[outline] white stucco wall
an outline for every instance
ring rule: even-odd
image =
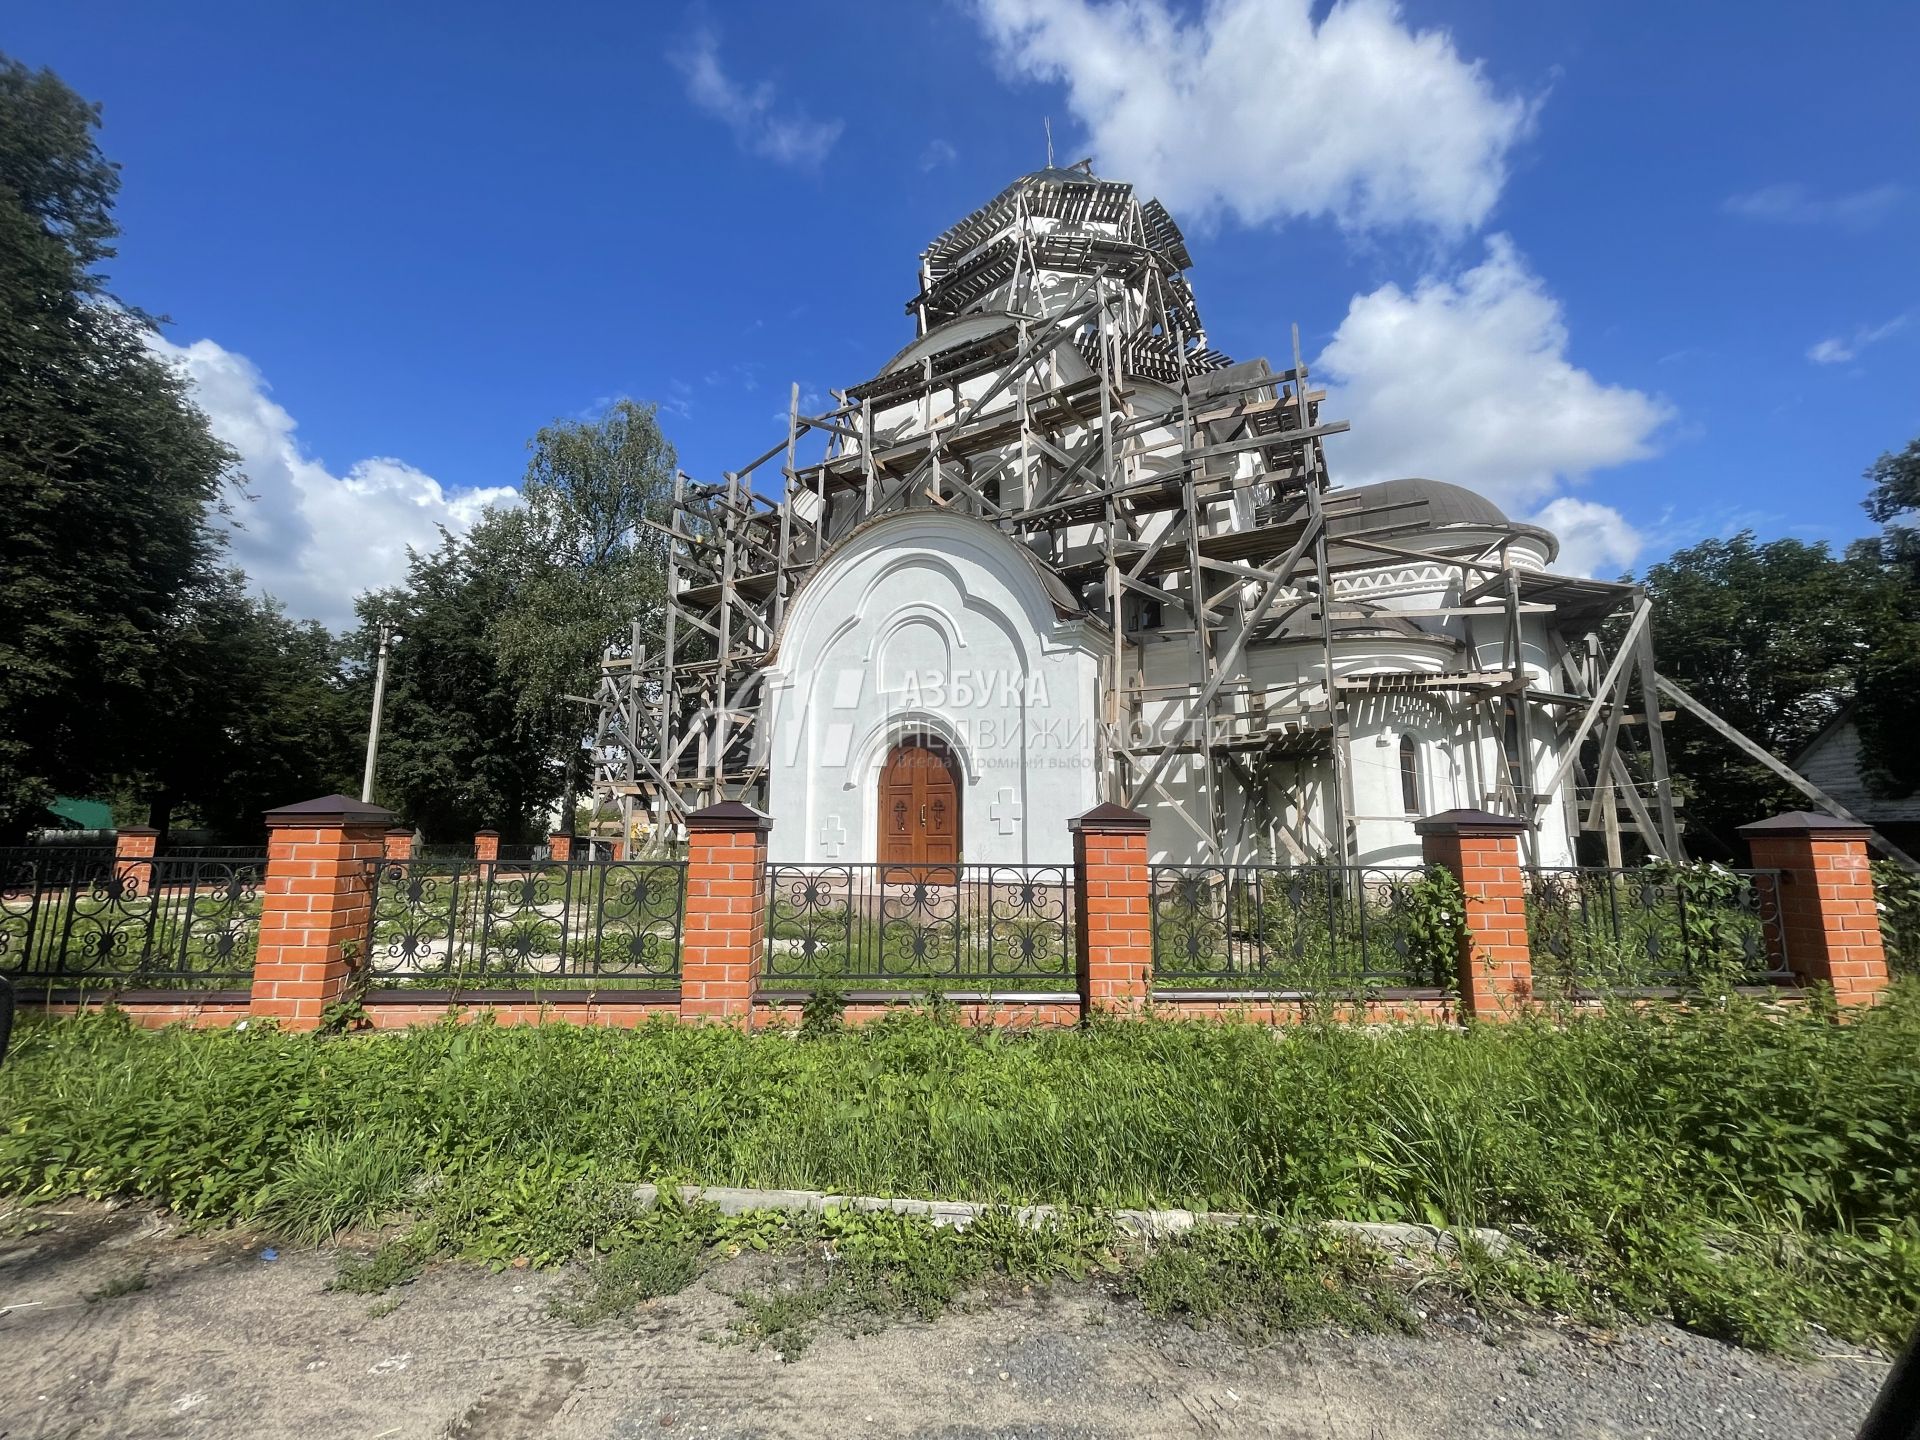
[[[856,531],[817,568],[790,607],[767,678],[759,732],[767,772],[771,859],[780,863],[876,862],[879,775],[892,746],[912,734],[937,735],[953,749],[960,771],[964,863],[1066,863],[1072,856],[1066,820],[1095,805],[1100,632],[1083,621],[1060,619],[1037,571],[1013,543],[979,520],[928,510],[887,516]]]

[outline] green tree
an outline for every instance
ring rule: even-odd
[[[590,713],[572,697],[593,695],[603,654],[610,645],[624,651],[639,618],[644,641],[656,641],[665,594],[665,535],[649,523],[668,520],[676,454],[658,427],[656,407],[621,399],[597,422],[557,422],[535,435],[520,507],[494,511],[475,527],[469,539],[475,562],[504,583],[507,598],[492,618],[490,633],[501,670],[514,689],[523,725],[554,738],[556,762],[571,794]]]
[[[1829,721],[1854,692],[1861,666],[1871,652],[1876,620],[1885,602],[1885,584],[1877,569],[1856,557],[1836,558],[1825,545],[1786,539],[1760,543],[1748,532],[1686,548],[1648,570],[1643,582],[1650,596],[1660,667],[1714,711],[1776,755],[1789,758]],[[1669,758],[1684,800],[1688,833],[1728,854],[1739,854],[1737,826],[1803,802],[1801,796],[1683,711],[1668,729]]]
[[[0,576],[0,832],[17,833],[58,790],[85,791],[107,783],[140,734],[165,663],[164,640],[186,594],[215,569],[220,541],[206,523],[235,457],[214,439],[179,375],[151,352],[154,322],[109,294],[101,267],[113,254],[116,172],[95,143],[100,113],[51,74],[0,56],[0,356]]]
[[[163,659],[137,748],[126,752],[127,785],[146,800],[146,822],[163,830],[183,818],[238,839],[259,834],[262,813],[273,806],[357,786],[357,718],[340,677],[340,645],[319,623],[293,621],[275,600],[249,595],[244,574],[230,570],[210,577],[193,589],[163,637]]]
[[[366,725],[379,623],[388,620],[399,632],[391,656],[375,797],[440,842],[463,840],[479,828],[497,828],[510,839],[531,839],[543,826],[542,814],[560,791],[559,739],[546,716],[526,712],[496,653],[490,627],[509,599],[507,581],[472,542],[446,536],[437,551],[413,554],[405,584],[362,596],[357,606],[362,626],[346,641],[348,704],[360,727]]]
[[[1920,694],[1920,510],[1920,438],[1900,452],[1883,454],[1865,474],[1871,488],[1864,506],[1871,518],[1883,525],[1882,535],[1856,543],[1849,553],[1856,563],[1873,568],[1884,578],[1858,680],[1855,717],[1861,734],[1864,778],[1881,795],[1901,799],[1920,789],[1920,748],[1913,745],[1915,696]]]

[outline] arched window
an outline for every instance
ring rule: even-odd
[[[1515,696],[1505,696],[1502,703],[1502,751],[1508,773],[1508,782],[1516,796],[1522,791],[1525,774],[1519,724],[1519,707]]]
[[[1403,808],[1405,814],[1416,815],[1421,813],[1418,747],[1413,735],[1403,735],[1400,741],[1399,752],[1400,774]]]

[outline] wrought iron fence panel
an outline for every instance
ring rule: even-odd
[[[1429,878],[1424,870],[1381,867],[1221,865],[1157,865],[1150,867],[1155,985],[1164,988],[1219,988],[1351,993],[1383,988],[1437,988],[1449,983],[1453,960],[1448,940],[1423,918],[1437,897],[1421,893]]]
[[[765,974],[769,984],[803,986],[823,981],[879,988],[1072,988],[1077,977],[1074,931],[1073,874],[1071,866],[987,865],[900,866],[863,863],[770,866],[768,870],[768,943]]]
[[[0,847],[0,970],[23,973],[57,967],[60,960],[65,911],[75,893],[88,890],[112,876],[115,853],[108,847]]]
[[[1730,869],[1717,866],[1647,866],[1636,869],[1600,867],[1534,867],[1527,872],[1527,921],[1535,980],[1575,991],[1648,988],[1693,988],[1717,984],[1772,984],[1790,981],[1779,903],[1781,877],[1779,871]]]
[[[367,946],[369,972],[375,985],[440,988],[651,988],[678,983],[686,864],[668,861],[598,862],[445,860],[425,857],[370,862],[369,882],[373,892]]]
[[[238,988],[250,983],[255,961],[266,857],[117,859],[108,851],[103,855],[64,855],[0,859],[0,968],[51,987],[108,985],[117,988]]]

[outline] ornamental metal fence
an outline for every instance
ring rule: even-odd
[[[112,851],[40,849],[0,853],[0,967],[24,987],[138,989],[246,988],[253,975],[267,861],[265,855],[116,859]]]
[[[370,861],[367,878],[373,892],[366,948],[370,981],[376,987],[452,989],[656,989],[679,984],[687,865],[677,861],[571,862],[544,860],[485,861],[429,858]]]
[[[1438,990],[1453,982],[1458,950],[1447,908],[1455,891],[1420,869],[1310,865],[1155,865],[1150,867],[1154,984],[1157,989],[1352,994],[1392,989]]]
[[[1686,866],[1653,864],[1639,868],[1540,867],[1527,870],[1526,914],[1535,985],[1579,992],[1790,984],[1785,932],[1779,909],[1781,872],[1702,864]]]
[[[1073,868],[1065,865],[940,865],[916,867],[862,863],[769,866],[765,982],[768,987],[806,989],[825,982],[872,989],[1023,990],[1058,994],[1077,985]]]

